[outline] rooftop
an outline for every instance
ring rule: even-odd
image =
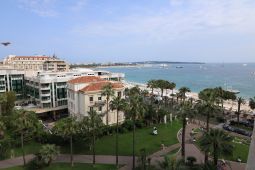
[[[81,91],[85,92],[92,91],[98,91],[102,90],[103,87],[109,84],[111,84],[113,89],[123,88],[124,86],[123,84],[118,82],[119,83],[115,83],[107,81],[102,81],[104,82],[98,82],[92,83],[80,90]]]
[[[104,80],[99,77],[93,76],[81,76],[83,77],[78,77],[74,79],[68,81],[68,83],[72,84],[87,83],[95,82],[104,81]]]

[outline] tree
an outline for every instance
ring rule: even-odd
[[[171,94],[172,100],[172,104],[173,106],[173,101],[174,97],[173,99],[174,96],[173,91],[176,86],[177,85],[173,82],[169,82],[167,86],[167,89],[169,89],[173,92]]]
[[[0,139],[4,138],[4,132],[6,128],[4,123],[3,120],[2,122],[0,118]]]
[[[147,87],[150,88],[151,88],[152,92],[151,92],[153,95],[154,88],[157,88],[156,80],[149,80],[147,83]]]
[[[124,110],[126,106],[126,103],[124,99],[120,99],[122,98],[118,96],[119,97],[114,97],[112,101],[110,103],[110,107],[112,110],[116,110],[117,114],[116,132],[116,165],[118,169],[118,138],[119,122],[119,111]]]
[[[233,148],[232,142],[233,138],[225,133],[224,131],[217,129],[211,129],[211,130],[203,135],[200,141],[200,145],[203,151],[210,152],[212,153],[213,157],[214,164],[217,165],[218,159],[223,153],[226,154],[232,154]]]
[[[216,90],[210,89],[204,89],[199,93],[199,97],[201,100],[196,105],[197,112],[201,114],[206,116],[206,132],[209,132],[209,128],[210,118],[216,113],[220,111],[219,106],[215,105],[216,102],[218,98],[217,99],[217,95],[215,91]],[[208,152],[205,152],[205,163],[208,163]]]
[[[93,163],[95,166],[95,143],[96,139],[97,131],[99,131],[99,128],[102,127],[102,120],[100,116],[95,110],[92,110],[88,112],[88,122],[89,130],[92,134],[92,145],[93,159]]]
[[[245,99],[241,97],[238,97],[237,100],[238,105],[237,116],[237,121],[239,125],[240,112],[241,110],[241,105],[244,104],[245,104]]]
[[[15,92],[11,91],[7,92],[3,94],[0,95],[0,116],[1,114],[4,115],[9,115],[12,111],[15,105],[16,97],[16,96]]]
[[[25,154],[24,149],[24,136],[27,134],[32,134],[36,132],[40,125],[35,113],[30,111],[21,110],[17,110],[19,111],[14,112],[13,117],[13,121],[12,119],[13,126],[15,130],[20,136],[22,152],[24,165],[26,164]]]
[[[185,161],[182,159],[178,160],[177,161],[175,156],[173,157],[164,156],[164,160],[162,162],[158,162],[159,167],[164,170],[184,170],[186,169],[185,165]]]
[[[160,78],[160,80],[156,80],[156,86],[161,89],[161,96],[163,99],[163,95],[164,89],[167,89],[169,84],[169,82],[165,80],[161,80]]]
[[[55,126],[53,130],[55,134],[67,139],[69,139],[70,145],[70,158],[71,166],[73,166],[74,165],[73,160],[73,136],[77,134],[78,132],[78,125],[77,121],[75,117],[66,117],[68,118],[64,118],[56,122]]]
[[[138,87],[134,87],[130,89],[130,95],[128,101],[128,107],[125,108],[125,112],[127,115],[127,117],[130,117],[133,122],[133,169],[135,169],[135,121],[138,119],[142,118],[145,110],[145,106],[144,105],[143,99],[140,95],[140,89]]]
[[[103,87],[102,90],[102,95],[105,96],[106,96],[106,107],[107,105],[106,114],[106,124],[109,125],[109,114],[108,116],[109,108],[109,101],[111,96],[114,96],[114,89],[113,91],[111,83],[109,83]]]
[[[186,102],[184,101],[180,106],[179,110],[178,115],[181,119],[182,123],[182,137],[181,150],[181,154],[184,159],[185,157],[185,138],[186,126],[188,118],[192,117],[193,113],[194,113],[193,111],[192,104],[191,106],[190,102]]]
[[[191,90],[187,87],[181,87],[179,90],[180,95],[183,101],[185,101],[186,95],[187,92],[191,92]]]
[[[253,111],[255,108],[255,97],[251,98],[250,97],[249,104],[250,107]]]
[[[44,162],[42,163],[48,166],[51,164],[54,159],[56,159],[56,158],[59,154],[59,148],[58,148],[53,144],[45,144],[47,145],[43,145],[39,151],[38,156],[40,161]]]

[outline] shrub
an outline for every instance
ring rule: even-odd
[[[125,120],[123,124],[121,126],[129,131],[131,131],[133,128],[133,121],[131,120]]]
[[[188,156],[187,159],[187,163],[189,166],[193,166],[194,164],[197,160],[196,158],[192,156]]]
[[[136,120],[135,124],[137,128],[143,128],[145,125],[143,121],[144,120]]]

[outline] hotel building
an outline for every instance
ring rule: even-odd
[[[88,112],[92,110],[92,109],[96,111],[100,114],[103,115],[103,123],[107,124],[106,123],[106,107],[107,109],[106,102],[106,96],[102,95],[102,88],[108,84],[111,84],[112,88],[114,91],[114,96],[117,96],[124,97],[123,95],[124,89],[124,85],[120,82],[105,80],[99,77],[93,76],[82,76],[69,81],[68,80],[67,86],[68,108],[70,115],[76,116],[77,118],[81,118],[84,116],[88,116]],[[117,122],[117,114],[116,110],[113,110],[109,109],[108,116],[108,118],[109,124],[113,124]],[[125,121],[124,120],[124,114],[123,112],[119,112],[119,122]],[[113,97],[110,97],[111,101]]]
[[[30,101],[36,105],[40,110],[34,110],[38,113],[44,113],[48,112],[57,111],[61,114],[61,112],[67,112],[68,105],[67,88],[67,82],[78,77],[87,76],[92,76],[100,78],[106,80],[115,80],[119,81],[124,78],[124,74],[120,73],[112,73],[105,71],[96,71],[88,69],[75,69],[77,70],[72,70],[68,72],[38,72],[37,75],[25,76],[26,93]]]
[[[43,71],[41,70],[48,71],[67,71],[69,70],[69,66],[65,61],[61,60],[60,60],[54,57],[44,56],[23,56],[9,55],[3,60],[3,64],[6,65],[12,66],[15,69],[31,70],[36,71]]]

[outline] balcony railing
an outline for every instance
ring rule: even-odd
[[[96,106],[102,106],[106,104],[106,101],[104,100],[100,100],[102,101],[95,101],[94,104]]]

